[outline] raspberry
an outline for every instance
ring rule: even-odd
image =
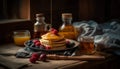
[[[46,61],[47,56],[45,55],[47,54],[41,54],[40,57],[41,62],[42,61]]]
[[[36,57],[30,57],[29,61],[32,63],[36,63],[37,60]]]
[[[66,44],[70,44],[70,41],[66,40]]]
[[[56,29],[52,28],[50,30],[52,33],[57,35],[58,33],[58,31]]]
[[[58,34],[58,31],[55,29],[51,32],[56,35]]]
[[[33,41],[34,43],[39,42],[41,42],[39,40],[35,39]]]
[[[66,41],[66,46],[67,48],[71,48],[76,44],[74,42]]]
[[[40,42],[36,42],[35,45],[36,46],[40,46],[42,44]]]
[[[41,54],[35,53],[33,53],[31,57],[33,58],[37,58],[35,59],[38,60],[40,55]]]
[[[52,49],[51,48],[51,46],[46,46],[46,50]]]
[[[54,29],[55,28],[51,28],[50,31],[53,31]]]

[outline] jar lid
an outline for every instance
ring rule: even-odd
[[[36,17],[43,17],[45,15],[43,13],[40,13],[36,14]]]
[[[72,18],[72,13],[62,13],[62,18]]]

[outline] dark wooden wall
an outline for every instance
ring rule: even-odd
[[[103,22],[113,19],[120,19],[120,12],[119,14],[120,10],[120,0],[79,0],[79,19],[82,20],[90,20],[90,19],[94,20],[98,22]]]
[[[91,19],[101,23],[112,19],[119,19],[120,17],[120,13],[119,15],[120,9],[120,0],[53,0],[53,9],[52,7],[53,11],[53,18],[52,20],[53,26],[58,28],[59,24],[60,26],[62,22],[61,19],[61,13],[68,12],[74,13],[73,14],[73,22],[76,21],[87,20],[91,20]],[[34,19],[35,12],[36,13],[42,12],[45,13],[46,18],[46,22],[50,23],[50,0],[31,0],[32,5],[31,8],[32,8],[31,11],[31,19]]]
[[[61,15],[61,14],[66,12],[74,14],[73,15],[73,20],[76,21],[74,20],[78,19],[78,15],[79,11],[78,6],[79,8],[78,3],[79,5],[79,0],[53,0],[52,3],[52,21],[53,27],[58,28],[60,24],[61,25],[62,24]],[[31,20],[35,21],[34,18],[35,20],[35,15],[36,13],[40,13],[41,12],[45,14],[47,24],[48,23],[52,22],[51,21],[50,18],[51,20],[50,16],[51,18],[51,6],[50,8],[51,3],[50,2],[52,1],[48,0],[33,0],[35,1],[31,0],[32,5],[31,8]]]
[[[53,15],[52,22],[53,20],[52,24],[54,28],[58,29],[62,23],[61,16],[62,13],[68,12],[73,14],[73,22],[77,21],[86,20],[94,20],[98,22],[98,23],[102,23],[112,19],[120,19],[120,0],[53,0],[52,6],[53,4],[52,10],[53,8],[52,13],[52,17]],[[29,29],[32,33],[33,29],[33,25],[35,21],[35,14],[37,13],[41,13],[41,12],[45,14],[45,16],[46,20],[44,20],[48,23],[50,23],[50,10],[51,12],[50,7],[50,0],[21,0],[21,1],[22,6],[21,4],[19,11],[20,9],[20,17],[23,18],[30,19],[30,21],[17,22],[10,24],[12,23],[8,24],[10,23],[2,24],[0,24],[0,44],[4,42],[10,41],[9,40],[9,38],[12,38],[8,35],[6,34],[11,34],[11,31],[18,29]]]

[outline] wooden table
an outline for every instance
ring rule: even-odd
[[[104,60],[98,60],[94,61],[96,60],[87,61],[83,60],[85,61],[81,60],[47,60],[48,62],[37,61],[37,64],[34,64],[30,63],[28,58],[17,58],[13,55],[11,54],[14,54],[20,49],[24,47],[15,46],[14,44],[4,44],[6,45],[1,45],[0,49],[0,53],[9,53],[12,55],[2,56],[5,57],[6,60],[10,60],[7,65],[12,69],[17,69],[21,67],[23,65],[25,65],[25,67],[20,68],[23,69],[109,69],[107,68],[112,69],[118,69],[120,68],[120,64],[118,58],[119,57],[111,56],[110,56]],[[2,69],[2,67],[0,67],[0,69]]]

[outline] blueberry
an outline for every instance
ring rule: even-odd
[[[31,46],[33,44],[32,40],[28,40],[26,43],[27,46]]]
[[[32,40],[28,40],[27,43],[32,43]]]

